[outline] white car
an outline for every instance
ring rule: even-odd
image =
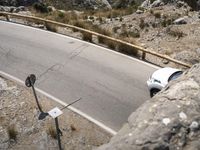
[[[184,72],[178,69],[167,67],[166,68],[162,68],[154,72],[148,80],[147,83],[150,93],[151,98],[152,97],[163,88],[172,80],[173,80],[179,77],[179,76]]]

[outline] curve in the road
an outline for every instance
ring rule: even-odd
[[[38,76],[37,87],[60,99],[65,103],[69,103],[74,100],[81,97],[83,99],[73,107],[81,111],[116,131],[120,128],[127,119],[131,112],[137,109],[145,100],[149,99],[149,94],[146,85],[146,81],[150,74],[158,68],[154,66],[141,61],[109,50],[92,44],[47,31],[0,21],[0,70],[18,78],[23,81],[29,73],[34,73]]]

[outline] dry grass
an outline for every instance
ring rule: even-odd
[[[167,32],[169,35],[175,37],[179,39],[180,38],[186,35],[181,31],[177,29],[169,29]]]
[[[55,127],[51,126],[48,126],[47,134],[49,134],[53,139],[57,139],[57,135]]]

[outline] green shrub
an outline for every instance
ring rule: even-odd
[[[33,4],[33,8],[37,11],[43,13],[48,13],[48,9],[46,4],[40,2],[36,2]]]
[[[82,39],[85,41],[92,42],[92,34],[86,32],[82,32]]]
[[[7,131],[10,141],[11,139],[15,141],[17,140],[17,135],[18,133],[14,125],[13,125],[9,127],[8,126]]]
[[[58,14],[59,19],[60,18],[64,18],[65,16],[65,14],[64,13],[59,11]]]
[[[128,33],[128,35],[134,38],[139,38],[140,37],[140,33],[139,30],[134,30],[136,31],[132,31]]]

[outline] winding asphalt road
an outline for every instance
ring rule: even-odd
[[[58,34],[11,23],[0,21],[0,70],[12,75],[24,81],[30,73],[34,73],[38,78],[36,86],[67,103],[69,103],[79,98],[83,99],[73,106],[78,109],[106,125],[116,131],[126,122],[129,115],[134,111],[143,103],[150,98],[146,84],[146,81],[152,72],[157,69],[153,66],[137,60],[97,46],[92,44]]]

